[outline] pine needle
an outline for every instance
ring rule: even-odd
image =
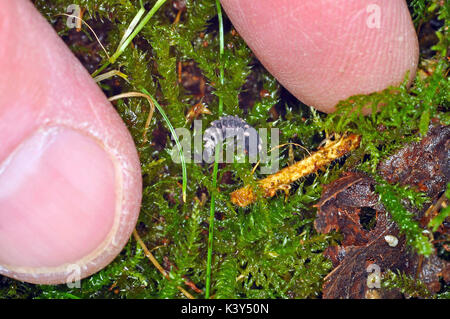
[[[182,171],[183,185],[182,183],[183,200],[184,204],[186,201],[187,195],[187,172],[186,163],[182,147],[179,140],[174,128],[166,114],[163,109],[156,100],[146,89],[142,88],[141,90],[145,95],[149,96],[154,105],[158,110],[162,116],[168,127],[174,139],[178,149],[180,157],[182,167]]]
[[[147,247],[138,234],[135,228],[133,231],[133,235],[135,239],[141,247],[143,250],[146,256],[158,270],[166,279],[170,280],[170,278],[168,274],[155,258],[151,252],[149,251]],[[192,295],[183,288],[177,285],[177,289],[184,294],[187,298],[192,299],[196,299]]]
[[[103,45],[99,39],[95,32],[84,20],[77,16],[64,13],[60,13],[62,14],[56,14],[56,16],[64,16],[71,17],[77,19],[77,21],[80,21],[86,25],[92,33],[103,50],[108,58],[109,59],[110,57],[108,53]]]
[[[151,97],[149,95],[138,92],[129,92],[121,94],[109,98],[108,101],[113,101],[119,99],[131,97],[142,97],[146,98],[150,105],[150,111],[146,121],[143,133],[143,143],[145,143],[148,141],[147,136],[147,134],[151,120],[152,119],[155,107]],[[99,77],[102,76],[101,74]]]

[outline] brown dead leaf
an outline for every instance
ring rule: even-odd
[[[374,291],[367,285],[367,278],[371,273],[369,265],[378,265],[381,274],[388,270],[400,271],[412,276],[419,272],[419,277],[427,286],[430,291],[437,292],[440,288],[439,278],[443,277],[448,282],[450,269],[449,263],[434,255],[422,261],[405,243],[405,238],[399,234],[398,228],[378,200],[378,195],[374,192],[375,181],[364,173],[354,172],[346,172],[341,178],[326,186],[318,203],[318,215],[314,226],[320,233],[327,233],[333,230],[340,231],[343,235],[343,240],[340,246],[332,246],[325,251],[325,255],[330,259],[335,267],[333,271],[326,276],[323,288],[323,298],[365,298],[373,295]],[[388,182],[409,185],[427,193],[433,204],[444,190],[450,178],[449,159],[449,147],[450,127],[434,127],[421,142],[408,145],[379,165],[379,172]],[[375,296],[382,298],[402,297],[399,293],[377,289]],[[362,222],[367,213],[372,214],[376,224],[369,227]],[[398,244],[393,248],[385,241],[386,234],[398,238]],[[422,210],[412,210],[419,219],[427,209],[425,206]]]
[[[430,129],[428,134],[419,142],[410,144],[403,148],[383,162],[381,162],[378,168],[380,174],[384,179],[393,184],[398,183],[402,185],[410,185],[425,193],[431,197],[435,196],[441,192],[448,182],[450,174],[450,126],[443,127],[439,126]]]
[[[318,231],[323,233],[327,233],[334,229],[341,232],[344,236],[344,240],[342,244],[345,246],[353,245],[360,246],[368,243],[370,232],[364,229],[360,222],[360,214],[363,207],[374,209],[378,202],[378,197],[374,192],[374,181],[362,173],[345,173],[343,177],[330,184],[325,187],[320,200],[317,205],[319,208],[319,213],[314,225]]]

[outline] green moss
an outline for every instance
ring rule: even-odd
[[[252,55],[243,40],[226,30],[224,56],[219,60],[219,42],[215,0],[198,1],[188,0],[180,22],[174,25],[170,17],[171,1],[167,2],[148,23],[112,67],[128,75],[129,82],[121,81],[122,92],[139,91],[143,87],[156,97],[174,126],[190,128],[185,119],[185,114],[198,100],[177,82],[177,62],[194,61],[215,95],[207,104],[213,115],[203,116],[203,128],[218,117],[220,96],[223,100],[225,114],[239,115],[256,127],[280,128],[280,144],[296,142],[313,151],[327,135],[349,131],[362,135],[361,147],[350,155],[347,160],[297,182],[292,188],[289,198],[282,195],[269,200],[263,200],[245,210],[229,204],[229,194],[238,187],[262,177],[258,170],[252,175],[252,165],[235,163],[220,167],[218,173],[220,192],[216,192],[215,205],[214,245],[212,259],[212,294],[217,298],[315,298],[320,296],[323,279],[333,267],[321,252],[339,240],[339,234],[319,235],[313,227],[316,211],[313,205],[319,200],[323,185],[329,183],[350,167],[374,173],[378,163],[408,142],[420,139],[426,132],[432,117],[449,125],[449,82],[446,76],[448,69],[445,53],[448,36],[445,26],[440,30],[440,40],[436,47],[436,68],[432,75],[422,80],[418,75],[411,89],[403,85],[374,94],[353,97],[340,103],[336,113],[328,115],[316,111],[295,100],[284,97],[276,80],[264,68],[252,66]],[[166,280],[146,258],[132,239],[123,251],[106,269],[82,281],[81,289],[58,286],[41,286],[21,283],[3,277],[0,282],[0,298],[88,298],[183,298],[177,287],[187,278],[203,290],[205,284],[210,195],[215,190],[212,184],[210,167],[188,163],[188,196],[186,204],[182,205],[180,183],[182,177],[181,166],[172,161],[169,150],[175,147],[159,114],[155,112],[147,137],[152,142],[152,132],[157,128],[166,133],[163,147],[144,141],[143,133],[149,110],[148,101],[133,98],[115,102],[115,107],[129,128],[139,151],[143,175],[143,197],[139,225],[140,236],[152,251],[156,258],[170,273],[171,280]],[[52,23],[57,23],[56,14],[64,12],[68,5],[74,2],[87,9],[86,17],[96,17],[106,22],[114,18],[103,43],[110,54],[114,53],[123,34],[141,6],[140,1],[122,0],[56,0],[52,1],[34,0],[37,7]],[[410,216],[399,203],[402,196],[409,196],[418,207],[427,199],[411,190],[381,183],[379,191],[401,229],[412,229],[410,243],[425,254],[430,250],[429,243],[421,239],[421,230],[412,224]],[[269,96],[256,98],[253,107],[246,112],[238,106],[244,83],[253,72]],[[436,11],[448,23],[448,4],[438,7],[435,1],[415,0],[410,2],[417,23],[431,18]],[[386,104],[381,110],[366,117],[352,111],[366,105],[374,105]],[[288,165],[287,147],[280,151],[280,167]],[[294,147],[294,157],[297,161],[308,154],[305,150]],[[275,106],[282,116],[270,122],[269,110]],[[229,171],[236,183],[230,185],[220,181]],[[200,205],[193,197],[206,193],[206,203]],[[219,64],[224,64],[225,83],[220,82]],[[205,295],[188,289],[196,297],[201,298]],[[147,9],[156,1],[144,1]],[[59,34],[67,34],[68,30],[63,28]],[[99,55],[106,61],[106,55],[100,51]],[[417,296],[429,296],[420,292]]]
[[[427,256],[433,253],[433,246],[429,239],[423,234],[423,229],[419,226],[418,222],[413,219],[413,214],[405,209],[401,201],[404,197],[397,192],[398,186],[396,187],[385,182],[381,178],[377,178],[376,190],[380,195],[381,201],[394,220],[400,228],[400,232],[406,235],[407,243],[416,249],[418,253]]]
[[[450,216],[450,206],[445,206],[447,207],[442,208],[441,212],[430,221],[428,227],[430,227],[434,233],[444,221],[444,220]],[[450,201],[450,183],[448,184],[447,185],[447,189],[445,193],[446,199]]]
[[[426,298],[430,298],[434,296],[428,289],[425,284],[418,280],[412,277],[400,272],[394,272],[390,270],[383,274],[382,283],[382,288],[389,290],[397,290],[411,298],[419,298],[417,297]]]

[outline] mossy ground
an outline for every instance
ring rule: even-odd
[[[366,96],[356,96],[342,102],[336,114],[328,115],[312,110],[288,94],[259,63],[225,17],[225,49],[223,60],[219,60],[219,42],[216,6],[213,0],[196,1],[188,0],[179,21],[174,23],[181,1],[168,1],[149,22],[113,66],[128,75],[129,83],[119,78],[103,82],[102,87],[108,96],[146,88],[160,102],[174,127],[192,128],[184,116],[202,97],[213,115],[202,115],[203,128],[218,117],[218,97],[222,97],[225,114],[238,115],[255,127],[280,128],[280,144],[291,142],[300,144],[309,150],[314,150],[324,138],[333,133],[353,132],[362,135],[361,147],[345,159],[316,174],[307,177],[293,185],[288,198],[281,194],[275,198],[261,201],[248,208],[237,208],[228,201],[230,192],[262,176],[257,172],[253,175],[250,163],[219,165],[219,192],[213,189],[211,176],[212,168],[206,165],[188,164],[188,199],[182,204],[181,181],[181,166],[172,161],[170,151],[175,146],[158,112],[153,118],[146,143],[143,133],[149,110],[146,99],[127,99],[115,102],[115,106],[130,130],[140,154],[144,184],[142,207],[137,229],[143,240],[170,275],[171,280],[166,280],[145,257],[139,246],[132,238],[120,255],[105,269],[81,282],[81,288],[30,285],[0,276],[0,298],[183,298],[176,286],[183,286],[199,299],[205,295],[191,290],[183,284],[187,278],[204,291],[206,270],[210,193],[216,192],[216,205],[212,271],[212,294],[214,298],[317,298],[321,296],[322,279],[332,270],[331,262],[322,256],[323,249],[339,242],[340,234],[318,234],[313,227],[316,211],[313,206],[319,199],[323,185],[337,178],[345,169],[356,168],[374,173],[378,162],[411,141],[419,139],[426,133],[430,120],[449,125],[448,33],[449,4],[444,1],[430,0],[408,1],[417,29],[432,25],[431,43],[421,44],[421,69],[412,88],[402,86]],[[65,11],[69,4],[76,3],[87,10],[84,17],[99,33],[107,51],[113,53],[123,34],[140,7],[140,0],[34,0],[38,9],[50,21],[89,70],[94,71],[107,56],[95,46],[95,40],[87,29],[79,33],[65,27],[65,18],[54,16]],[[365,117],[352,110],[368,103],[377,106],[379,101],[387,105],[381,111]],[[199,72],[197,79],[204,85],[200,92],[188,85],[195,72]],[[281,150],[280,168],[289,164],[288,147]],[[293,148],[294,159],[299,160],[308,154],[303,148]],[[180,81],[179,64],[194,71]],[[225,84],[220,84],[219,63],[225,67]],[[144,1],[148,10],[155,1]],[[421,199],[421,193],[412,196]]]

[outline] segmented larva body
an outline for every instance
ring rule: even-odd
[[[210,127],[205,130],[203,138],[204,143],[204,160],[207,162],[212,162],[215,148],[219,143],[223,143],[227,139],[236,137],[238,148],[241,144],[249,157],[255,158],[262,148],[262,141],[257,131],[244,120],[236,116],[228,115],[212,122]]]

